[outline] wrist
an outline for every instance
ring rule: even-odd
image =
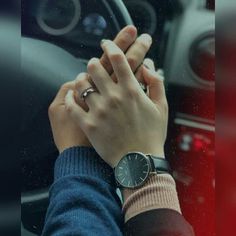
[[[161,157],[160,156],[156,156],[150,153],[145,154],[140,152],[131,152],[127,154],[126,154],[119,162],[115,168],[115,175],[118,186],[122,187],[123,188],[130,188],[132,189],[137,188],[143,185],[147,181],[150,174],[153,173],[163,174],[166,173],[171,173],[171,169],[168,162]]]
[[[113,169],[103,161],[97,153],[94,148],[88,147],[73,147],[67,149],[60,154],[55,163],[54,178],[55,181],[61,178],[68,176],[78,176],[87,175],[95,177],[105,181],[106,182],[115,186],[115,182],[114,178]]]
[[[73,148],[86,148],[90,149],[89,148],[93,149],[93,147],[89,144],[85,142],[80,142],[82,143],[75,143],[65,144],[58,146],[58,150],[60,154],[61,154],[67,150]]]

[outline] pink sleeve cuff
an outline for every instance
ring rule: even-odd
[[[148,181],[140,188],[132,190],[128,189],[124,189],[122,192],[124,201],[123,208],[123,212],[125,215],[125,222],[139,214],[150,210],[159,209],[171,209],[181,213],[175,182],[172,176],[167,174],[159,175],[155,174],[151,174]]]

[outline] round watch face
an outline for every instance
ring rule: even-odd
[[[149,175],[150,171],[150,159],[143,154],[139,153],[130,153],[123,157],[117,166],[115,170],[115,176],[118,183],[122,186],[128,188],[133,188],[138,187],[145,183],[145,181]]]

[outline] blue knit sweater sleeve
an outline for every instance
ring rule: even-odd
[[[65,236],[69,235],[80,236],[110,235],[115,236],[122,235],[121,229],[123,228],[123,217],[121,211],[121,204],[116,192],[113,171],[96,153],[93,148],[74,147],[66,150],[59,156],[55,164],[54,178],[54,182],[50,190],[50,202],[47,213],[42,236]]]

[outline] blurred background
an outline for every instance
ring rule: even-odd
[[[159,67],[165,70],[167,94],[171,109],[168,140],[166,150],[174,172],[183,212],[185,217],[193,226],[197,236],[229,235],[235,235],[236,203],[236,87],[236,0],[175,0],[136,0],[125,0],[124,3],[134,23],[138,27],[139,33],[149,32],[155,41],[149,54]],[[37,11],[37,4],[47,1],[2,0],[0,4],[0,143],[1,150],[0,157],[0,236],[17,235],[32,235],[21,232],[22,228],[39,236],[41,230],[47,205],[47,190],[52,181],[52,174],[53,164],[57,153],[52,143],[50,130],[43,130],[41,123],[47,113],[35,113],[37,119],[33,121],[29,120],[24,107],[34,104],[41,105],[39,97],[25,100],[30,97],[25,91],[31,91],[22,87],[25,74],[21,72],[22,60],[22,37],[40,40],[60,47],[84,63],[92,56],[99,56],[102,51],[96,50],[102,37],[113,38],[119,28],[114,22],[108,13],[103,13],[98,6],[96,14],[89,6],[89,2],[81,1],[81,6],[86,10],[86,14],[81,14],[80,24],[72,30],[61,26],[70,20],[71,5],[64,9],[62,1],[57,1],[65,15],[60,19],[57,11],[49,10],[50,15],[39,14],[43,8]],[[32,207],[32,201],[31,194],[36,192],[41,194],[37,201],[36,207]],[[40,134],[47,144],[40,149],[33,143],[40,140]],[[47,155],[39,157],[35,154],[35,149],[38,153],[46,150]],[[216,43],[217,60],[215,62],[215,37]],[[58,80],[54,90],[62,81]],[[91,0],[92,4],[96,4],[96,0]],[[215,21],[217,26],[215,36]],[[29,130],[34,132],[29,136]],[[39,18],[43,16],[45,21]],[[46,99],[50,100],[52,96]]]
[[[1,108],[0,115],[0,184],[1,188],[0,193],[0,236],[7,235],[19,235],[20,213],[20,165],[19,152],[17,155],[18,145],[17,134],[19,130],[20,102],[20,93],[19,89],[20,77],[20,10],[20,1],[3,0],[0,4],[0,106]],[[15,130],[12,134],[11,130]]]
[[[218,0],[217,3],[216,19],[217,29],[217,55],[216,70],[217,92],[217,98],[216,115],[217,125],[216,148],[217,152],[216,165],[216,184],[216,204],[217,208],[216,215],[216,226],[218,235],[235,235],[236,203],[236,158],[235,154],[236,150],[236,31],[234,30],[236,26],[236,2],[228,0]]]

